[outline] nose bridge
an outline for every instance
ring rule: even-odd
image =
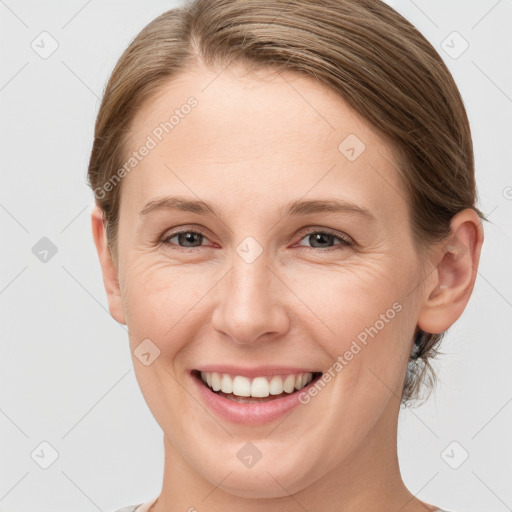
[[[282,334],[288,327],[288,319],[285,309],[280,301],[281,293],[279,289],[279,281],[274,275],[268,253],[263,248],[253,237],[247,237],[236,247],[231,260],[232,266],[228,276],[222,280],[220,297],[213,315],[212,322],[215,329],[228,335],[236,342],[244,344],[255,342],[263,334]]]
[[[255,311],[263,306],[268,306],[269,300],[269,278],[272,274],[270,267],[272,263],[269,259],[268,253],[263,253],[257,254],[256,249],[245,244],[239,246],[233,256],[232,263],[232,269],[230,281],[230,293],[237,297],[239,304],[252,301],[252,310]]]

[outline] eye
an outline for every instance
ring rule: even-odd
[[[190,248],[199,247],[203,245],[201,242],[206,238],[206,235],[202,232],[198,230],[184,230],[164,235],[164,238],[160,241],[164,244],[173,245],[177,245],[183,248]],[[177,243],[170,242],[174,239],[176,239]]]
[[[323,228],[322,230],[309,231],[303,236],[301,240],[307,239],[314,249],[332,249],[336,250],[336,245],[338,249],[340,249],[353,246],[354,244],[349,237],[340,233]],[[337,244],[333,244],[336,240],[340,242]]]
[[[337,232],[323,228],[323,229],[312,230],[302,235],[301,241],[305,239],[311,244],[313,249],[340,249],[353,246],[354,242],[347,236]],[[206,244],[202,243],[208,236],[200,230],[185,229],[180,231],[175,232],[164,235],[161,241],[162,244],[171,245],[176,245],[182,248],[191,248],[200,247]],[[305,247],[302,243],[298,245]],[[339,243],[335,243],[337,240]]]

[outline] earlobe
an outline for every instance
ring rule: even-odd
[[[118,271],[112,257],[111,252],[108,246],[102,212],[100,208],[95,204],[92,210],[91,217],[92,234],[97,251],[102,272],[104,285],[107,297],[110,313],[115,320],[122,324],[126,324],[124,311],[118,278]]]
[[[441,333],[447,330],[462,314],[470,298],[475,283],[484,235],[481,221],[476,212],[471,209],[465,209],[454,216],[451,221],[451,234],[448,239],[440,244],[439,251],[435,252],[438,263],[432,274],[425,289],[425,296],[418,320],[418,327],[428,333]]]

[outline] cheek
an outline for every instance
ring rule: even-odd
[[[409,293],[412,288],[414,270],[401,265],[399,269],[382,260],[365,265],[353,265],[333,271],[302,272],[300,280],[301,297],[307,305],[306,316],[302,315],[303,329],[311,329],[310,335],[332,358],[331,372],[344,391],[358,395],[361,399],[369,397],[369,389],[376,385],[380,388],[383,394],[389,394],[388,386],[393,389],[399,388],[409,355],[409,347],[415,324],[415,308]]]
[[[162,261],[145,255],[131,261],[126,267],[125,277],[121,291],[128,311],[127,322],[133,348],[145,338],[151,339],[157,344],[163,355],[177,352],[187,341],[189,329],[200,322],[197,315],[200,310],[201,299],[205,297],[214,283],[212,272],[204,272],[193,266],[185,266],[169,265],[169,261]]]
[[[211,286],[203,279],[196,269],[187,270],[182,267],[172,266],[149,256],[145,255],[139,258],[134,258],[125,268],[125,278],[122,293],[124,294],[129,314],[127,318],[131,351],[136,377],[143,395],[158,422],[166,432],[172,432],[171,437],[187,436],[180,423],[173,420],[172,413],[185,408],[187,404],[187,398],[177,383],[183,384],[182,368],[175,365],[185,357],[195,338],[202,321],[197,315],[198,309],[194,307]],[[142,363],[137,356],[148,338],[157,348],[157,357],[147,366]]]
[[[398,273],[384,256],[357,262],[347,262],[335,268],[304,267],[292,269],[286,278],[293,282],[293,290],[308,307],[308,317],[313,322],[321,324],[326,339],[348,340],[356,336],[366,328],[378,323],[377,327],[379,331],[393,322],[402,308],[408,281],[403,266]],[[393,305],[398,302],[401,306]]]

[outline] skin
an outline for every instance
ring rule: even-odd
[[[119,322],[128,325],[134,368],[142,393],[164,434],[165,464],[162,490],[151,512],[183,510],[269,512],[302,510],[351,512],[367,510],[412,512],[436,509],[409,493],[400,476],[396,446],[400,398],[416,325],[432,333],[445,331],[459,318],[469,299],[474,285],[483,237],[481,221],[471,209],[452,217],[452,237],[427,249],[423,261],[413,240],[406,192],[399,180],[389,142],[333,92],[311,79],[291,72],[257,71],[231,66],[221,73],[199,66],[172,81],[138,110],[127,147],[128,153],[140,147],[152,130],[192,95],[199,103],[122,181],[117,261],[109,251],[99,208],[93,209],[92,226],[111,314]],[[318,395],[283,418],[262,426],[238,425],[215,417],[191,390],[188,371],[202,364],[277,365],[318,368],[326,372],[364,328],[373,325],[397,301],[403,307]],[[279,209],[293,200],[333,199],[345,200],[373,212],[374,221],[352,212],[326,212],[284,218]],[[169,194],[213,204],[223,217],[167,209],[140,215],[146,204]],[[348,134],[355,134],[367,147],[355,161],[349,161],[337,148]],[[146,367],[132,353],[147,337],[160,349],[160,356]],[[264,251],[253,263],[247,263],[235,250],[248,235],[254,238]],[[262,452],[262,459],[247,469],[235,455],[250,440]],[[329,228],[357,242],[351,248],[330,237],[319,243],[307,235]],[[206,233],[194,244],[168,235],[181,228]]]

